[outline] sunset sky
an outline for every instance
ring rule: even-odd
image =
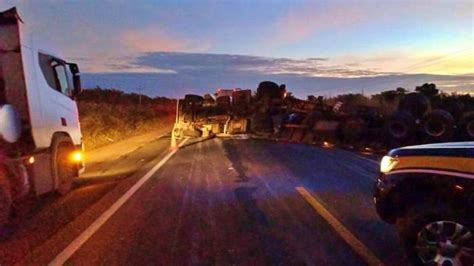
[[[290,80],[315,78],[300,86],[323,88],[317,82],[321,76],[339,80],[346,78],[356,81],[383,76],[413,74],[456,75],[463,80],[445,82],[446,88],[456,88],[460,91],[474,90],[474,15],[473,1],[424,0],[420,1],[269,1],[120,1],[104,0],[64,1],[56,0],[26,1],[0,0],[0,10],[16,5],[24,21],[35,32],[35,36],[55,45],[71,60],[79,62],[83,72],[91,73],[89,82],[96,81],[105,87],[110,79],[110,86],[121,86],[133,91],[132,82],[122,84],[112,77],[117,73],[126,73],[132,79],[155,74],[157,83],[166,82],[151,89],[150,84],[137,82],[148,92],[157,95],[166,86],[180,86],[193,87],[190,82],[178,83],[172,79],[201,80],[195,87],[229,86],[246,86],[259,78],[274,77],[283,81],[286,76]],[[225,75],[242,77],[242,84],[230,78]],[[209,81],[201,76],[207,74]]]

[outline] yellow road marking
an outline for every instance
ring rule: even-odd
[[[309,192],[303,187],[296,187],[297,192],[308,202],[311,206],[336,232],[354,251],[370,265],[383,265],[382,261],[376,257],[370,249],[355,236],[340,222]]]
[[[157,171],[179,150],[177,149],[172,150],[163,158],[151,169],[143,176],[124,194],[103,213],[87,228],[77,237],[60,253],[48,264],[54,266],[59,265],[63,265],[75,252],[81,248],[84,243],[89,239],[105,224],[120,207],[128,201],[138,189],[142,187],[144,183],[150,179],[153,175]],[[177,146],[180,147],[190,138],[186,138]]]

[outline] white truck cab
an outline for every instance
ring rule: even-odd
[[[65,193],[70,189],[73,178],[84,168],[81,160],[82,142],[79,120],[79,114],[75,98],[81,91],[79,71],[77,64],[67,62],[58,55],[48,52],[44,47],[38,47],[30,33],[26,29],[15,8],[0,12],[0,226],[5,220],[14,202],[31,194],[38,195],[53,191]]]

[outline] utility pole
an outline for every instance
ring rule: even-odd
[[[142,89],[140,88],[138,89],[139,93],[139,98],[138,107],[140,108],[141,107],[142,97]]]

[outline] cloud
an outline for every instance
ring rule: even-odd
[[[332,4],[325,6],[323,6],[315,2],[304,3],[302,6],[289,9],[286,15],[282,17],[275,22],[275,32],[272,34],[276,35],[276,43],[282,45],[297,42],[305,39],[311,36],[316,32],[329,29],[333,30],[353,24],[359,21],[364,17],[359,7],[350,3],[346,3],[345,5],[338,5]]]
[[[386,74],[385,72],[379,72],[369,69],[362,69],[355,65],[350,66],[333,64],[330,59],[326,58],[291,59],[287,58],[273,58],[257,56],[222,54],[196,53],[168,52],[149,52],[141,55],[131,62],[132,65],[142,67],[173,70],[178,73],[198,73],[202,74],[219,73],[247,73],[270,74],[292,74],[306,76],[322,76],[345,77],[375,76]]]
[[[159,29],[150,29],[146,30],[129,30],[122,33],[119,38],[122,44],[126,48],[138,52],[168,51],[180,51],[185,50],[190,45],[189,41],[169,34]]]
[[[283,16],[275,20],[272,26],[273,30],[265,39],[271,36],[272,45],[281,46],[300,42],[323,32],[327,34],[340,34],[357,31],[363,32],[365,28],[379,27],[385,25],[392,27],[399,25],[410,25],[415,28],[433,25],[438,25],[444,27],[450,25],[458,28],[463,27],[472,23],[473,2],[469,1],[433,1],[432,5],[422,1],[414,1],[392,2],[362,1],[348,0],[342,1],[337,0],[326,2],[310,1],[291,5]]]

